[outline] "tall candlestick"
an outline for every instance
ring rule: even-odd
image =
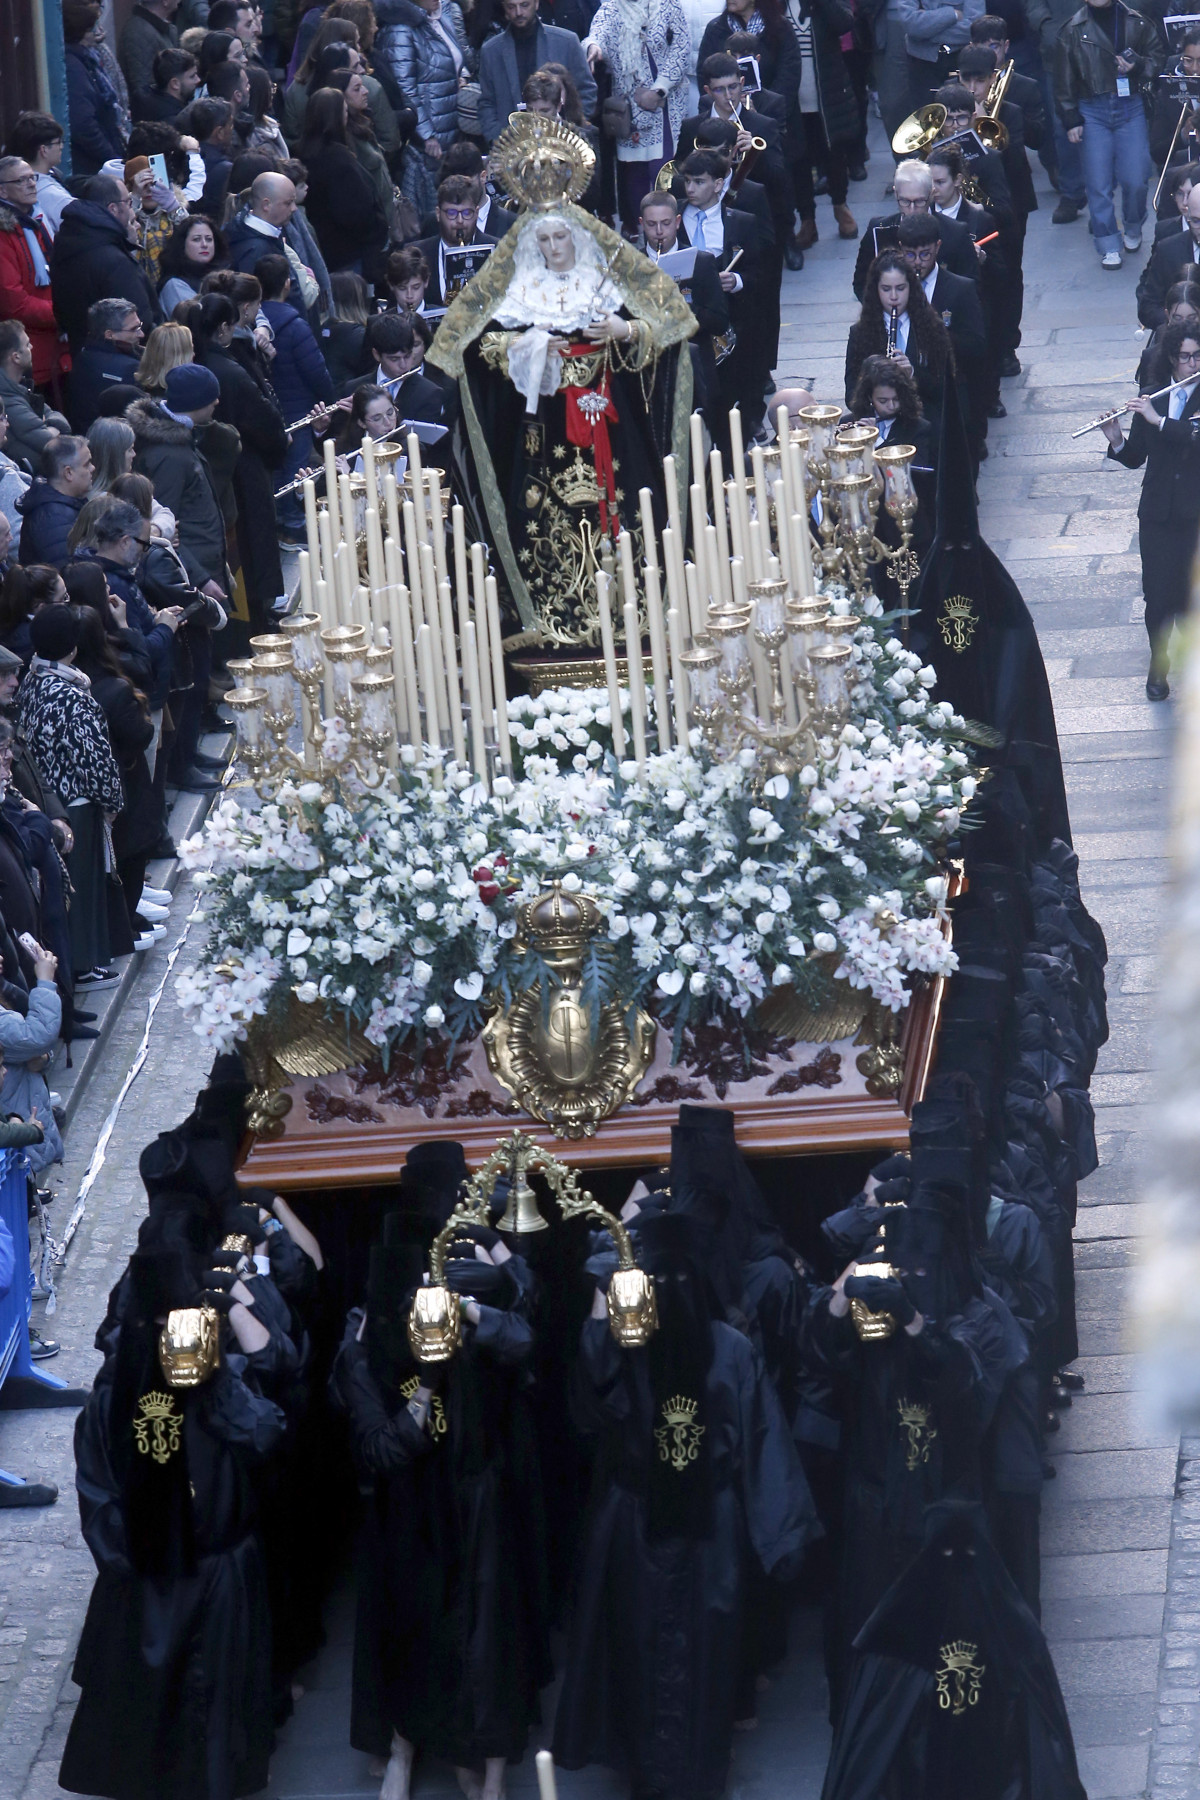
[[[320,543],[314,481],[311,477],[306,477],[302,486],[305,516],[307,546],[314,579],[327,579],[327,573],[322,567],[320,553]]]
[[[389,638],[392,656],[393,700],[400,736],[412,740],[408,710],[408,699],[404,680],[403,627],[399,604],[399,589],[401,585],[401,568],[398,546],[390,536],[384,544],[385,566],[387,581],[384,596]]]
[[[335,545],[341,535],[341,522],[339,518],[339,506],[338,473],[333,438],[331,434],[325,438],[323,445],[323,454],[325,474],[326,501],[330,517],[333,540]]]
[[[449,695],[446,670],[444,666],[443,639],[436,575],[431,545],[427,542],[420,545],[421,580],[425,607],[425,618],[431,629],[431,656],[435,678],[438,683],[438,708],[439,720],[445,730],[449,725]]]
[[[630,711],[634,756],[640,771],[644,773],[646,764],[646,701],[640,629],[636,605],[627,601],[623,608],[626,649],[629,673]]]
[[[426,488],[419,440],[414,432],[409,432],[408,437],[409,477],[416,508],[418,539],[423,544],[429,541],[425,510],[425,500]]]
[[[558,1800],[552,1753],[547,1750],[539,1750],[536,1756],[536,1769],[539,1791],[539,1800]]]
[[[667,751],[671,746],[668,659],[659,572],[656,564],[648,559],[644,567],[644,579],[658,738],[659,751]]]
[[[686,751],[689,747],[686,693],[682,660],[683,640],[679,609],[673,605],[667,609],[667,631],[672,680],[676,738],[680,747]]]
[[[703,425],[700,413],[693,410],[689,423],[691,459],[691,482],[700,484],[702,492],[705,478],[703,444]]]
[[[434,674],[433,655],[434,638],[429,625],[423,623],[417,631],[416,642],[417,659],[425,708],[425,742],[439,748],[441,743],[441,731],[438,710],[437,682]]]
[[[384,474],[383,490],[388,533],[399,546],[401,540],[398,490],[394,468],[389,464]]]
[[[513,766],[507,707],[507,702],[497,582],[490,574],[485,581],[487,609],[487,622],[494,694],[498,754],[502,768],[511,775]]]
[[[298,559],[299,571],[299,586],[301,598],[301,610],[307,613],[314,611],[314,598],[312,574],[312,562],[309,551],[300,551]]]
[[[466,766],[466,750],[458,660],[455,641],[451,590],[448,578],[438,582],[439,611],[442,630],[444,665],[446,673],[450,723],[455,759],[462,768]]]
[[[470,548],[474,612],[479,652],[481,691],[484,713],[485,729],[495,733],[494,715],[496,700],[492,677],[492,657],[490,623],[486,592],[486,557],[484,544],[475,541]]]
[[[415,508],[411,499],[405,498],[402,509],[404,533],[405,557],[412,604],[415,630],[426,619],[427,605],[423,589],[420,555],[420,542],[417,531]]]
[[[765,559],[771,549],[770,526],[770,513],[765,472],[765,462],[762,446],[752,445],[751,456],[754,479],[756,522],[759,527],[760,548],[757,562],[753,563],[756,580],[765,579]]]
[[[625,758],[625,737],[610,604],[610,579],[603,570],[598,570],[596,576],[599,623],[610,711],[614,752],[619,762]]]
[[[448,579],[444,508],[441,486],[441,471],[433,468],[426,472],[431,535],[438,583]]]
[[[470,712],[472,766],[477,779],[486,784],[487,776],[486,750],[484,738],[476,634],[474,624],[468,619],[463,627],[462,649]]]
[[[712,514],[717,543],[715,560],[721,588],[721,597],[727,604],[732,596],[729,569],[728,505],[723,472],[723,463],[720,451],[715,448],[711,451],[709,460],[711,487],[713,499]]]
[[[414,632],[408,587],[401,582],[396,591],[399,625],[400,646],[407,713],[410,727],[410,741],[419,751],[422,741],[420,707],[417,682]]]

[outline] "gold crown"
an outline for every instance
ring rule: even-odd
[[[964,1640],[955,1640],[940,1647],[940,1654],[948,1670],[975,1668],[974,1660],[980,1647],[975,1643]]]
[[[599,496],[599,488],[594,472],[586,467],[577,448],[575,461],[561,473],[553,478],[552,485],[557,496],[569,507],[578,507],[596,503]]]
[[[601,926],[602,917],[596,904],[588,895],[567,893],[559,880],[553,880],[547,889],[518,908],[518,923],[521,937],[528,943],[532,943],[543,956],[578,953]]]
[[[524,209],[548,209],[565,202],[578,200],[587,187],[595,167],[595,154],[590,145],[575,131],[557,119],[549,119],[527,111],[510,115],[510,122],[495,141],[489,155],[489,172]]]
[[[947,598],[944,603],[945,613],[951,619],[958,619],[973,620],[974,614],[972,601],[966,596],[959,595]]]
[[[663,1418],[667,1426],[688,1426],[694,1422],[698,1409],[698,1401],[677,1394],[663,1404]]]
[[[147,1421],[171,1418],[177,1416],[173,1396],[169,1393],[154,1390],[140,1396],[140,1415]]]

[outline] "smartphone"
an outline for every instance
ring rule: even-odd
[[[170,189],[170,182],[164,153],[149,155],[149,162],[154,182],[164,188]]]

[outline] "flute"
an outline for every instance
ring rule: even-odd
[[[336,401],[332,403],[321,403],[308,414],[286,427],[286,433],[289,437],[312,423],[323,414],[346,409],[340,409]]]
[[[1072,439],[1078,438],[1101,426],[1122,416],[1132,410],[1132,402],[1118,409],[1096,418],[1080,429],[1072,433]],[[1174,381],[1153,393],[1139,397],[1152,400],[1174,392],[1181,387],[1193,385],[1198,380],[1196,376]]]
[[[323,469],[317,467],[301,471],[293,481],[274,493],[276,500],[300,487],[307,478],[317,479],[324,473]],[[371,440],[375,444],[384,443],[396,437],[407,428],[411,428],[411,421],[404,421],[394,429]],[[353,455],[357,452],[341,452],[343,456]]]

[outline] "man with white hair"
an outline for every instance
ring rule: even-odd
[[[853,289],[857,299],[862,300],[868,271],[875,257],[884,250],[898,246],[898,228],[902,219],[931,211],[933,178],[927,164],[910,158],[897,166],[894,179],[896,212],[871,218],[862,236],[853,277]],[[942,220],[940,265],[951,273],[979,280],[979,263],[971,230],[951,220]]]

